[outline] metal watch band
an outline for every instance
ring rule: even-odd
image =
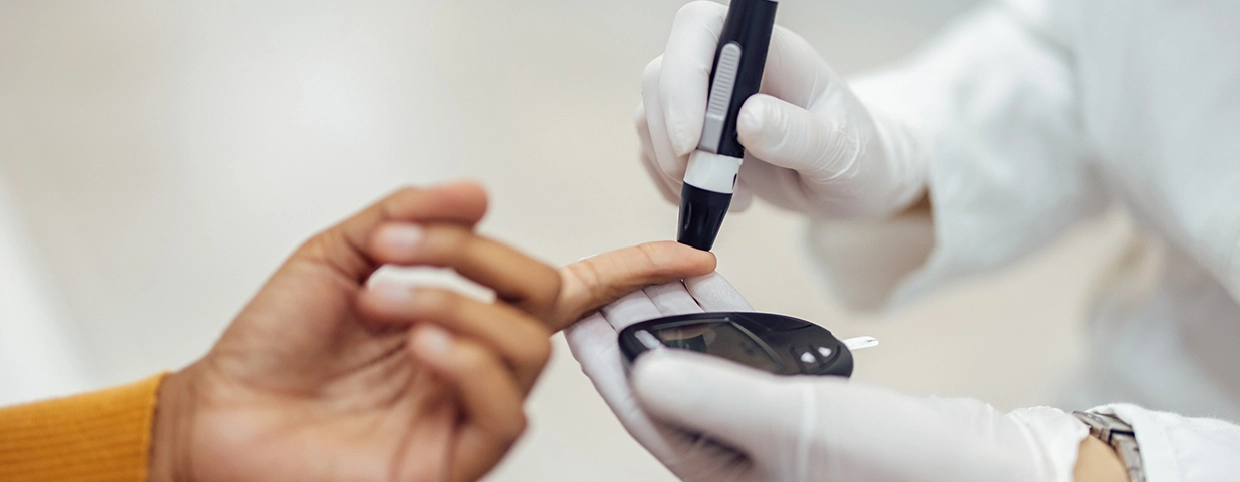
[[[1132,482],[1145,482],[1145,474],[1143,469],[1141,457],[1134,431],[1131,425],[1112,415],[1094,413],[1090,412],[1074,411],[1074,416],[1090,427],[1090,434],[1113,447],[1124,465]]]

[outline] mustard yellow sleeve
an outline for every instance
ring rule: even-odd
[[[145,482],[147,478],[151,431],[158,390],[166,374],[161,374],[139,382],[92,393],[0,409],[0,481],[126,481]]]

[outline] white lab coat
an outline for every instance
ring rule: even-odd
[[[913,123],[931,150],[929,185],[933,219],[904,219],[847,230],[830,221],[813,221],[808,232],[811,250],[844,299],[860,305],[899,304],[959,277],[1000,267],[1043,246],[1074,224],[1118,204],[1134,217],[1139,235],[1100,293],[1091,312],[1092,352],[1085,375],[1064,404],[1080,408],[1116,401],[1136,404],[1103,407],[1135,425],[1150,481],[1240,479],[1240,411],[1240,172],[1240,2],[1233,0],[1016,0],[983,8],[954,24],[945,34],[907,62],[852,83],[867,106]],[[859,265],[849,251],[874,249],[872,239],[900,233],[900,241],[884,240],[894,259],[932,243],[928,257],[899,270]],[[1153,409],[1228,420],[1191,419]],[[1152,283],[1142,283],[1142,273],[1154,273]]]

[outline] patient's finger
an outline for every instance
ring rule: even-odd
[[[496,464],[524,431],[527,423],[523,408],[523,393],[498,358],[480,344],[452,336],[442,329],[421,325],[411,333],[411,350],[416,358],[427,366],[454,389],[461,402],[464,416],[454,452],[451,472],[453,481],[476,480]]]
[[[546,317],[551,310],[560,289],[560,276],[553,268],[495,240],[479,235],[465,225],[446,223],[419,224],[405,223],[388,223],[378,229],[369,244],[369,252],[374,259],[385,264],[406,265],[428,265],[451,268],[461,275],[494,290],[499,298],[541,319]]]
[[[434,288],[415,288],[385,284],[375,286],[359,295],[358,306],[367,319],[404,326],[416,323],[431,323],[479,342],[494,350],[513,371],[524,393],[528,393],[550,357],[551,350],[550,333],[542,322],[521,311],[506,304],[482,302],[449,290]]]
[[[552,318],[552,330],[559,330],[600,307],[647,286],[661,284],[710,273],[714,270],[716,261],[713,255],[673,241],[660,241],[643,244],[585,259],[561,269],[562,285]]]
[[[387,222],[451,222],[470,226],[479,221],[487,209],[487,200],[484,190],[476,183],[465,181],[427,188],[405,187],[389,195],[338,224],[316,235],[304,243],[293,255],[289,262],[307,261],[321,263],[335,270],[349,279],[360,283],[369,277],[382,263],[371,259],[367,252],[367,242],[377,228]]]

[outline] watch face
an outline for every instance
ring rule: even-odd
[[[740,312],[702,313],[661,318],[632,325],[621,332],[619,342],[627,361],[631,362],[642,353],[655,349],[679,349],[693,351],[723,358],[771,373],[790,375],[800,374],[850,376],[852,369],[852,358],[847,348],[828,331],[803,320],[776,314]]]

